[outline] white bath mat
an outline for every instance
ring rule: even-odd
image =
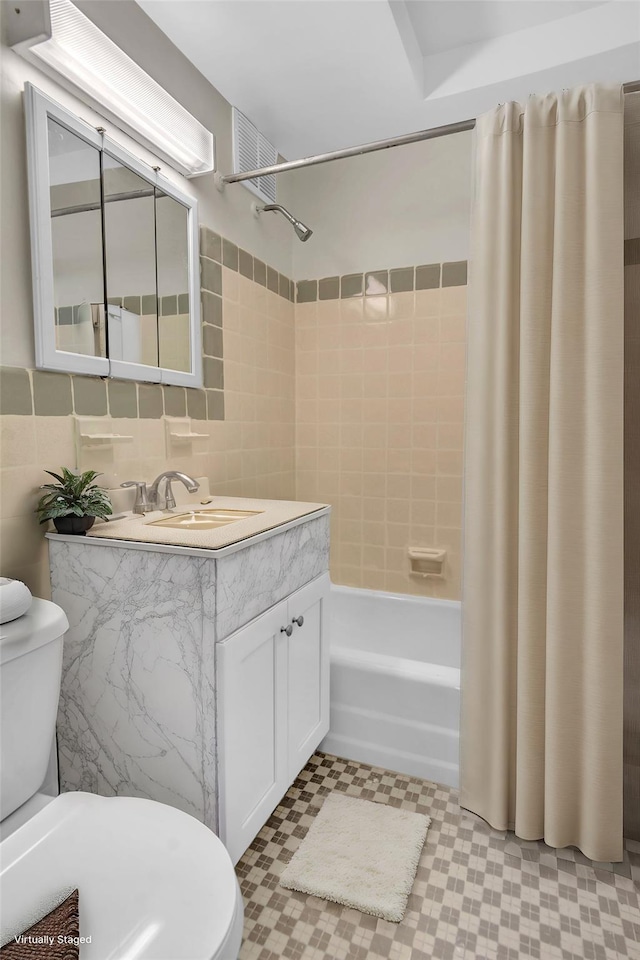
[[[430,822],[430,817],[382,804],[332,793],[325,800],[306,836],[279,880],[283,887],[342,904],[389,921],[399,922],[403,917]]]

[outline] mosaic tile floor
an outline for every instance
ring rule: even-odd
[[[501,960],[624,960],[640,960],[640,844],[629,843],[623,864],[595,866],[576,850],[556,851],[542,843],[521,842],[511,834],[496,832],[479,819],[460,810],[453,789],[323,754],[315,754],[237,866],[245,903],[245,938],[239,960]],[[405,917],[398,925],[320,899],[280,888],[278,877],[306,833],[325,796],[333,790],[431,815],[432,820]]]

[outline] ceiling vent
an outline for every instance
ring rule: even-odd
[[[278,156],[276,148],[259,132],[255,126],[244,114],[234,107],[233,112],[233,173],[242,173],[278,163]],[[243,181],[243,185],[249,189],[261,199],[269,203],[276,202],[276,174],[272,174],[251,180]]]

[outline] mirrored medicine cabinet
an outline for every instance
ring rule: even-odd
[[[27,84],[25,89],[36,358],[37,368],[197,387],[202,386],[197,202],[114,142]]]

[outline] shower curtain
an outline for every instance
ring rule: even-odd
[[[523,839],[543,839],[553,847],[576,845],[592,860],[611,861],[622,859],[623,552],[623,117],[621,88],[590,86],[500,106],[478,120],[470,266],[465,461],[465,529],[460,803],[499,829],[512,829]]]

